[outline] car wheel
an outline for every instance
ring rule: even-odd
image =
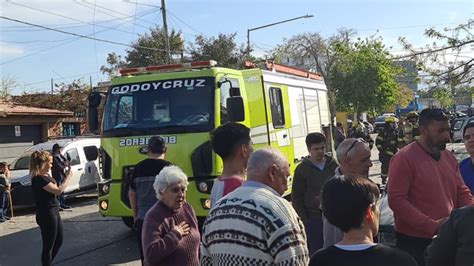
[[[122,217],[122,220],[125,225],[131,229],[133,229],[134,223],[133,217]]]

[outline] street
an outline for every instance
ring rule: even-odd
[[[63,245],[54,261],[55,265],[140,265],[135,235],[122,223],[121,218],[103,217],[99,214],[95,196],[90,194],[67,201],[74,208],[70,211],[64,211],[60,213],[63,220],[64,234]],[[15,265],[40,265],[41,241],[41,236],[39,228],[36,224],[34,210],[19,210],[13,219],[0,225],[0,266]]]
[[[134,233],[123,224],[120,218],[103,217],[99,214],[95,194],[88,194],[69,200],[68,203],[74,208],[70,211],[61,212],[64,229],[64,237],[63,244],[54,263],[58,265],[140,265],[136,240]],[[0,224],[0,266],[19,265],[40,265],[41,239],[40,229],[36,224],[34,210],[18,210],[12,220]],[[373,147],[372,152],[372,158],[373,166],[370,170],[369,177],[376,182],[380,184],[380,163],[378,159],[378,151]]]

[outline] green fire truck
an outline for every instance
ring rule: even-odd
[[[98,108],[101,104],[101,98],[105,94],[105,101],[100,130],[101,134],[100,165],[102,180],[98,185],[99,193],[98,202],[101,215],[121,217],[126,225],[132,226],[132,214],[128,197],[129,180],[137,163],[146,158],[146,147],[150,136],[161,135],[167,142],[168,150],[165,158],[182,168],[189,178],[189,184],[186,199],[193,207],[200,222],[205,218],[210,207],[209,198],[214,179],[221,174],[223,164],[220,158],[211,149],[209,132],[222,124],[232,121],[242,123],[251,129],[251,138],[255,148],[271,145],[277,148],[287,156],[292,173],[297,164],[307,155],[305,136],[310,132],[323,132],[330,135],[330,117],[326,85],[318,74],[265,61],[262,66],[239,70],[220,67],[216,67],[216,61],[207,61],[136,68],[120,69],[120,75],[111,80],[106,92],[93,91],[89,96],[88,120],[90,129],[95,130],[99,129],[98,116]],[[286,196],[291,194],[291,178]]]

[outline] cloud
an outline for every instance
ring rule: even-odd
[[[4,58],[9,57],[22,55],[26,52],[20,47],[15,46],[0,42],[0,58]]]

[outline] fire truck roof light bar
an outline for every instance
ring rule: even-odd
[[[133,68],[128,68],[120,69],[118,73],[122,76],[145,73],[167,71],[185,69],[212,67],[217,65],[217,62],[213,60],[210,60],[206,61],[199,61],[187,63],[175,64],[162,65],[154,66],[143,67]]]

